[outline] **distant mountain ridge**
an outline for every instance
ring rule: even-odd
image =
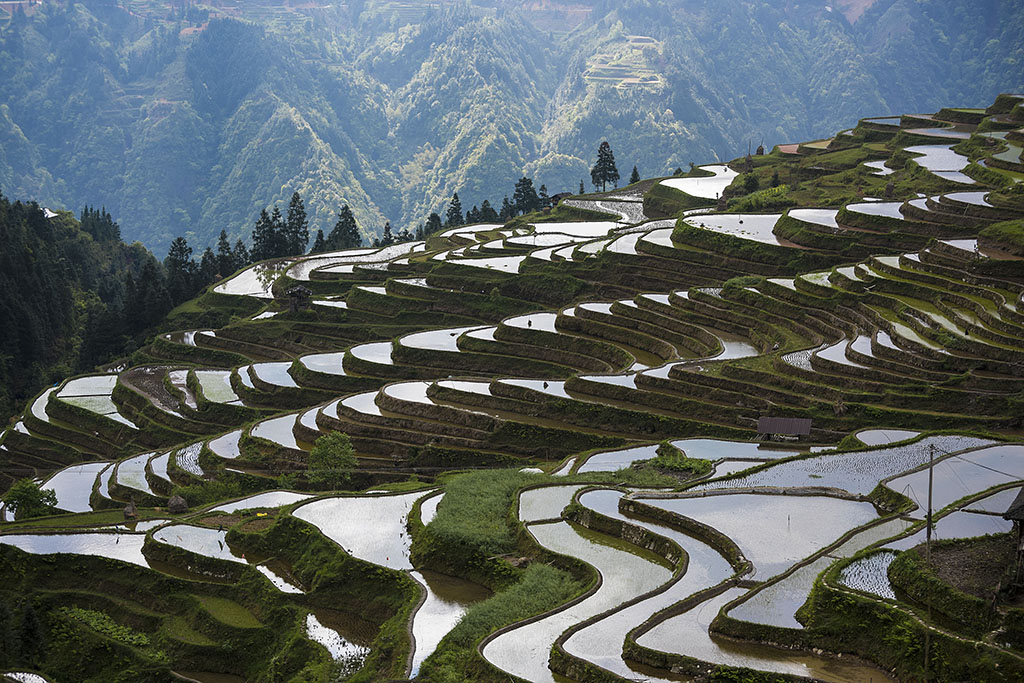
[[[109,209],[128,240],[138,239],[160,254],[177,234],[202,248],[224,228],[232,239],[247,235],[260,209],[299,190],[308,203],[312,227],[329,230],[341,205],[350,204],[366,234],[378,233],[387,219],[397,228],[414,227],[458,192],[466,209],[486,198],[497,204],[524,172],[553,191],[577,190],[602,139],[611,142],[625,176],[634,163],[649,177],[695,161],[735,156],[763,139],[767,145],[825,135],[867,113],[934,110],[946,103],[982,106],[1001,91],[1024,90],[1024,8],[995,0],[838,2],[783,3],[748,0],[673,2],[662,0],[574,3],[458,2],[431,9],[390,2],[354,2],[283,10],[279,2],[246,3],[238,21],[192,7],[177,11],[162,3],[132,3],[131,14],[116,3],[39,6],[30,16],[15,15],[0,34],[0,190],[72,210],[93,202]]]

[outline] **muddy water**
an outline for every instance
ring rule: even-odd
[[[59,553],[75,554],[109,558],[145,567],[150,566],[142,553],[142,548],[145,538],[144,534],[135,534],[97,532],[93,533],[59,534],[14,534],[0,535],[0,544],[11,545],[31,554],[44,555]]]
[[[702,484],[696,489],[713,489],[759,487],[765,486],[786,487],[826,486],[840,488],[853,493],[866,495],[883,479],[896,475],[927,463],[929,445],[934,444],[940,453],[953,451],[990,444],[991,441],[974,437],[952,436],[936,436],[923,439],[915,443],[876,450],[839,453],[824,453],[816,457],[790,461],[735,479]]]
[[[412,622],[412,629],[415,642],[415,650],[412,662],[411,676],[415,677],[422,663],[436,648],[442,638],[450,632],[471,605],[490,596],[490,591],[483,587],[464,580],[425,570],[411,571],[411,576],[426,588],[426,599],[414,615]]]
[[[776,575],[834,541],[849,530],[864,525],[878,517],[873,504],[819,496],[777,496],[757,494],[736,494],[732,495],[686,498],[641,498],[642,502],[694,519],[708,525],[731,538],[754,565],[754,576],[762,580]]]
[[[639,644],[657,650],[681,654],[711,663],[814,678],[831,683],[864,683],[868,681],[882,682],[891,680],[884,672],[873,667],[856,664],[846,659],[834,659],[750,643],[742,643],[712,637],[707,630],[711,622],[725,604],[743,594],[743,588],[731,588],[680,615],[667,620],[637,639]]]
[[[606,536],[578,531],[566,522],[530,525],[529,529],[541,545],[553,551],[578,558],[596,568],[602,574],[603,582],[594,594],[574,605],[538,621],[508,631],[487,643],[482,652],[486,659],[503,670],[531,681],[551,683],[555,680],[547,666],[549,650],[555,639],[568,627],[591,616],[598,614],[665,583],[672,576],[669,569],[635,552],[635,548],[626,544],[614,543]]]
[[[765,588],[738,605],[730,612],[730,616],[745,621],[787,628],[799,629],[804,627],[795,619],[795,612],[805,603],[816,578],[838,558],[849,557],[866,547],[906,530],[912,523],[906,520],[896,519],[875,526],[859,533],[824,556],[800,568],[780,581]]]
[[[562,486],[546,486],[525,490],[520,494],[519,507],[519,519],[525,522],[533,522],[541,520],[556,519],[560,517],[562,509],[570,503],[573,496],[584,485],[564,485]]]
[[[370,652],[369,646],[372,641],[372,626],[361,624],[350,618],[332,615],[309,613],[306,618],[306,629],[307,637],[327,649],[333,659],[352,673],[360,667]]]
[[[53,490],[57,497],[57,507],[68,512],[86,512],[92,510],[89,500],[96,478],[109,463],[101,462],[96,462],[71,466],[56,473],[41,486],[45,490]]]

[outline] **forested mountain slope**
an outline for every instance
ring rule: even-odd
[[[0,34],[0,190],[55,206],[106,205],[129,240],[139,239],[160,254],[177,234],[202,248],[224,228],[232,241],[247,234],[261,207],[299,191],[307,198],[313,229],[329,230],[342,204],[351,205],[365,233],[379,233],[386,219],[399,228],[414,227],[458,192],[466,208],[488,198],[495,206],[524,172],[552,192],[578,188],[602,139],[611,142],[624,169],[636,164],[647,177],[696,161],[732,157],[747,147],[822,136],[865,114],[934,110],[946,103],[981,106],[1001,91],[1024,90],[1024,6],[1003,2],[879,0],[860,15],[819,1],[793,4],[755,0],[672,2],[657,0],[576,3],[446,2],[434,9],[389,2],[305,3],[302,10],[271,0],[231,8],[214,3],[176,10],[166,2],[43,3],[15,13]]]

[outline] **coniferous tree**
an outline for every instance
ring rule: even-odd
[[[499,220],[506,221],[514,217],[516,214],[515,206],[509,200],[508,196],[504,196],[502,206],[499,215]]]
[[[326,251],[333,251],[357,248],[362,246],[362,238],[355,218],[348,205],[344,205],[339,213],[337,222],[325,240]]]
[[[396,241],[402,243],[413,241],[414,237],[412,233],[411,233],[406,226],[398,235]]]
[[[584,182],[581,178],[579,185],[579,190],[578,194],[581,195],[585,194],[585,187]]]
[[[287,226],[283,216],[279,208],[275,206],[271,214],[270,218],[272,229],[272,240],[271,238],[272,249],[271,258],[276,258],[289,255],[289,247],[287,235]]]
[[[316,254],[323,253],[326,251],[324,235],[322,230],[318,229],[311,252],[312,254]]]
[[[386,247],[395,243],[395,240],[390,222],[386,220],[383,230],[381,238],[379,242],[379,247]]]
[[[240,238],[237,239],[232,251],[234,269],[238,269],[248,265],[251,263],[251,259],[249,251],[244,242]]]
[[[485,199],[482,203],[479,214],[479,218],[480,222],[488,223],[497,221],[499,218],[498,214],[492,207],[489,201]]]
[[[199,276],[199,281],[197,290],[213,282],[217,279],[217,258],[211,248],[207,247],[204,251],[201,257],[198,270]]]
[[[516,182],[513,198],[513,204],[517,213],[525,214],[530,212],[539,210],[540,206],[540,200],[533,186],[533,181],[529,178],[525,176]]]
[[[251,261],[256,262],[275,257],[275,241],[274,226],[266,209],[262,209],[253,230],[252,235]]]
[[[172,241],[164,264],[168,277],[168,290],[172,301],[175,305],[189,299],[194,294],[197,275],[196,265],[192,258],[192,249],[184,237],[179,236]]]
[[[479,215],[479,210],[475,204],[471,209],[466,212],[465,223],[469,225],[478,223],[480,222]]]
[[[235,266],[235,258],[225,229],[221,231],[218,237],[216,257],[217,259],[217,271],[222,277],[226,277],[234,272],[239,266]]]
[[[541,208],[545,207],[550,206],[551,202],[546,185],[542,184],[539,189],[538,195]]]
[[[431,213],[428,217],[425,227],[425,234],[429,236],[438,232],[443,228],[440,217],[437,213]]]
[[[614,183],[616,187],[619,179],[619,174],[615,165],[614,156],[608,141],[603,141],[599,147],[597,160],[591,171],[591,178],[595,188],[600,186],[602,192],[606,190],[607,183]]]
[[[629,181],[629,184],[633,184],[639,182],[640,182],[641,178],[636,165],[634,165]]]
[[[464,224],[461,203],[457,193],[453,193],[452,198],[446,213],[446,220],[445,227],[456,227]]]
[[[305,207],[300,195],[296,190],[290,199],[284,233],[285,250],[282,255],[299,255],[305,252],[309,238],[309,226]]]

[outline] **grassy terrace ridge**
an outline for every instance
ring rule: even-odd
[[[587,195],[497,225],[451,227],[387,254],[316,256],[262,283],[270,299],[230,291],[253,274],[244,270],[170,312],[163,328],[119,372],[74,376],[33,398],[0,439],[2,489],[35,478],[56,498],[36,497],[32,483],[17,485],[0,529],[0,624],[14,624],[18,646],[0,666],[37,671],[59,681],[166,681],[174,671],[266,681],[498,681],[530,677],[520,664],[546,662],[580,680],[611,681],[678,670],[718,680],[776,681],[842,666],[849,681],[883,670],[921,679],[925,632],[933,639],[932,679],[1010,681],[1024,675],[1024,616],[1010,587],[1011,528],[1000,517],[1024,479],[1024,189],[1005,158],[1011,146],[990,134],[1019,105],[1003,96],[992,111],[951,107],[930,118],[904,116],[903,128],[868,118],[843,134]],[[878,574],[871,545],[830,563],[835,544],[902,515],[912,535],[922,529],[921,490],[928,445],[937,443],[937,552],[927,567],[921,548],[884,538],[895,560]],[[804,505],[818,495],[825,526],[832,504],[880,515],[813,545],[773,506]],[[715,619],[711,631],[755,643],[731,657],[695,631],[687,615],[721,602],[754,608],[754,617]],[[764,442],[756,430],[762,417],[809,419],[810,433],[795,444]],[[780,663],[765,642],[815,652],[803,674]],[[754,499],[749,525],[767,524],[755,539],[717,515],[719,504],[740,512]],[[506,632],[532,654],[513,662],[493,653]],[[298,283],[313,291],[313,305],[292,311],[283,292]],[[954,124],[966,141],[912,133]],[[944,595],[944,611],[921,608],[927,592]],[[611,636],[599,614],[627,613]],[[797,604],[771,602],[786,583]],[[781,572],[761,571],[785,553],[790,562]],[[975,546],[986,561],[965,560]],[[337,430],[348,439],[317,440]],[[816,577],[802,569],[823,562]]]

